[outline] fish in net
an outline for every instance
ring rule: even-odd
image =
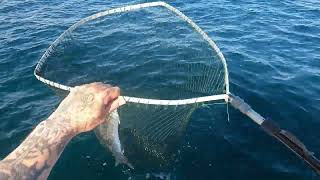
[[[125,154],[136,169],[149,168],[154,169],[168,167],[175,157],[177,149],[186,129],[193,112],[207,102],[222,103],[230,104],[238,109],[296,153],[301,155],[313,168],[317,167],[313,155],[300,154],[309,152],[288,133],[278,133],[276,126],[271,126],[271,122],[266,120],[241,99],[229,92],[229,81],[226,60],[212,39],[197,25],[180,11],[165,2],[151,2],[112,9],[101,12],[82,19],[73,25],[58,37],[46,51],[41,58],[34,71],[35,77],[56,91],[58,95],[64,97],[72,87],[83,84],[97,81],[120,86],[122,97],[127,103],[118,109],[121,124],[120,129],[120,140],[124,144]],[[303,152],[296,149],[305,149]]]
[[[165,167],[172,161],[193,112],[202,105],[200,97],[209,97],[224,101],[227,90],[226,65],[217,52],[213,48],[213,42],[208,40],[207,35],[190,20],[179,11],[161,2],[130,6],[106,11],[84,18],[64,32],[49,48],[41,59],[35,71],[36,76],[45,82],[63,98],[71,87],[97,81],[119,86],[126,104],[118,109],[121,123],[119,132],[121,141],[124,145],[125,154],[135,167],[150,167],[154,168]]]

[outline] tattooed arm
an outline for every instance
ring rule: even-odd
[[[66,98],[61,103],[55,112],[46,120],[40,123],[23,142],[20,146],[19,146],[4,159],[0,163],[0,179],[46,179],[63,150],[70,140],[75,136],[80,133],[92,130],[98,125],[103,122],[107,114],[124,103],[117,99],[120,93],[119,88],[106,85],[99,83],[91,83],[93,84],[84,85],[74,88]]]

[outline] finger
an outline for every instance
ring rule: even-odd
[[[108,113],[112,112],[113,111],[126,103],[126,102],[123,97],[120,97],[115,100],[111,102],[107,105],[107,109]]]
[[[108,84],[104,84],[101,82],[96,82],[92,83],[80,86],[84,89],[87,90],[94,92],[100,92],[105,90],[111,87],[112,86]]]
[[[113,87],[111,88],[107,88],[109,89],[105,90],[103,95],[104,97],[103,102],[104,100],[104,104],[109,104],[110,101],[114,100],[119,97],[120,93],[120,89],[117,87]]]
[[[105,90],[112,87],[110,84],[105,84],[101,82],[97,82],[90,84],[93,86],[91,87],[95,87],[97,90]]]

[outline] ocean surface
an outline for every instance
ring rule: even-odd
[[[276,121],[283,128],[292,132],[304,142],[306,146],[320,158],[320,135],[319,131],[320,91],[320,2],[315,0],[280,1],[276,0],[261,1],[255,0],[244,1],[240,0],[186,0],[166,1],[176,7],[196,22],[208,35],[214,39],[226,58],[230,75],[230,91],[241,97],[266,118]],[[10,152],[17,147],[39,122],[47,118],[59,104],[60,99],[54,92],[35,78],[33,73],[36,63],[48,47],[61,33],[78,20],[92,14],[108,9],[148,1],[112,1],[81,1],[62,1],[58,0],[46,1],[29,1],[1,0],[0,5],[0,148],[0,158],[4,158]],[[187,133],[182,146],[179,161],[173,169],[150,176],[155,179],[166,175],[172,179],[235,179],[239,180],[264,179],[298,180],[307,179],[320,179],[308,166],[282,145],[267,135],[249,119],[229,106],[230,118],[214,118],[215,113],[209,108],[195,111],[188,125]],[[122,167],[114,167],[113,156],[102,148],[93,133],[84,133],[72,140],[53,169],[49,179],[144,179],[149,176],[144,174],[136,175],[128,174]],[[129,53],[131,49],[124,49],[123,54]]]

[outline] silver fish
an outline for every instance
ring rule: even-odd
[[[118,130],[120,122],[119,115],[116,109],[114,111],[110,113],[108,119],[94,130],[96,135],[100,142],[105,148],[109,149],[115,158],[115,167],[119,164],[125,164],[131,168],[134,169],[134,167],[129,163],[128,159],[124,156],[124,152],[121,148],[121,143],[119,137]]]

